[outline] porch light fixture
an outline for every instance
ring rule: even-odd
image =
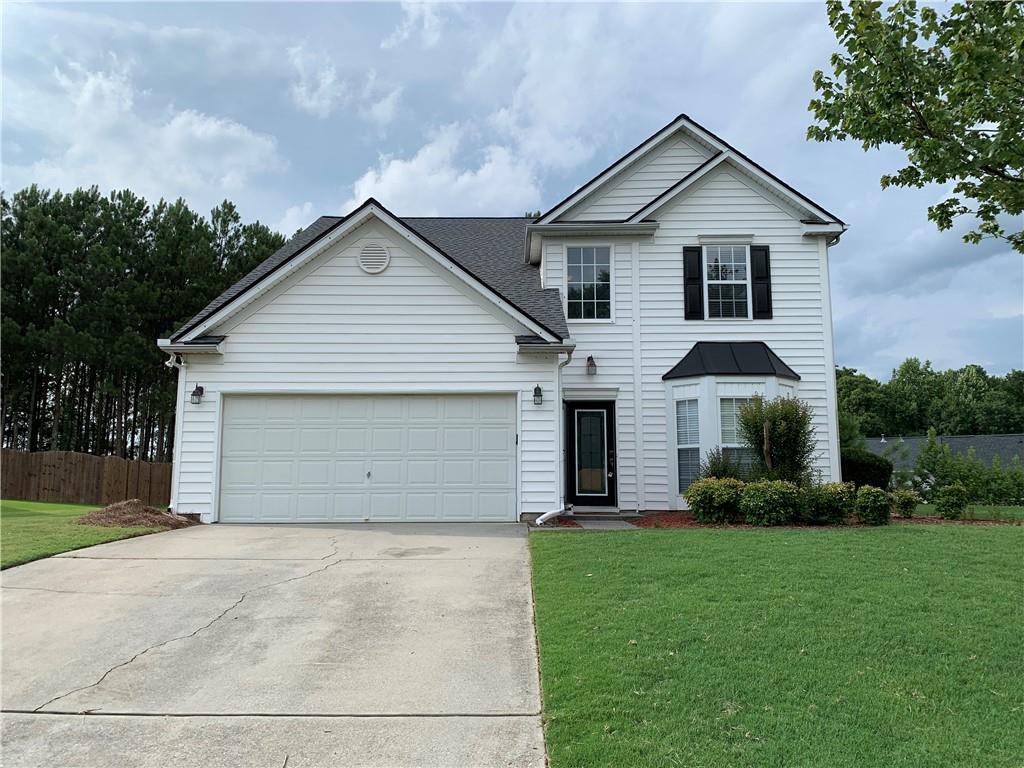
[[[539,406],[543,404],[543,393],[541,388],[538,384],[533,391],[533,400],[534,404]]]
[[[204,392],[204,388],[198,384],[191,394],[190,398],[191,404],[195,405],[199,405],[201,403]]]
[[[591,355],[587,357],[586,364],[586,375],[592,376],[597,374],[597,365],[594,357]]]

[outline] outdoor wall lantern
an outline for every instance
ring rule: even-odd
[[[586,364],[586,374],[592,376],[597,374],[597,365],[594,358],[591,354],[587,359]]]
[[[190,400],[193,405],[198,405],[201,403],[204,392],[204,388],[198,384],[191,394]]]
[[[541,387],[538,384],[533,391],[533,400],[534,404],[539,406],[543,404],[543,395]]]

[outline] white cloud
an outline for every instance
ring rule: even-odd
[[[274,228],[279,232],[289,238],[299,230],[311,224],[316,217],[313,212],[313,204],[309,200],[298,205],[288,207],[280,220]]]
[[[531,168],[520,161],[504,147],[486,146],[480,153],[480,162],[461,168],[458,155],[460,147],[466,142],[469,131],[461,124],[450,124],[440,129],[409,159],[382,155],[377,167],[369,170],[353,184],[351,197],[341,208],[346,213],[371,196],[399,215],[518,215],[539,205],[540,192]]]
[[[381,42],[381,48],[386,49],[394,48],[405,42],[415,35],[419,36],[422,47],[427,48],[433,48],[439,43],[442,32],[442,21],[440,8],[436,4],[423,2],[401,2],[402,20],[392,33]]]
[[[14,190],[32,183],[65,189],[96,184],[103,190],[128,188],[152,201],[183,196],[202,212],[227,196],[236,196],[256,178],[282,170],[285,164],[278,153],[276,140],[234,121],[191,110],[176,110],[171,106],[154,116],[142,114],[128,69],[115,61],[108,71],[91,71],[74,64],[55,70],[48,88],[8,81],[7,92],[15,94],[8,105],[7,116],[17,126],[45,136],[50,148],[42,157],[26,165],[5,165],[3,187]]]
[[[296,107],[320,119],[328,117],[348,97],[348,86],[338,78],[335,66],[326,55],[318,55],[308,52],[303,44],[288,49],[288,56],[297,76],[290,86],[290,94]]]
[[[402,87],[396,87],[380,98],[361,108],[360,115],[365,119],[379,127],[385,127],[394,121],[398,113],[399,101],[403,91]]]

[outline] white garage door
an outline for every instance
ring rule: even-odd
[[[225,522],[420,521],[511,521],[516,519],[515,397],[506,395],[374,396],[266,396],[228,395],[224,400],[220,489],[220,519]]]

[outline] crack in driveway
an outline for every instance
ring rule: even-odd
[[[151,651],[181,640],[193,638],[219,621],[236,608],[252,593],[280,586],[289,583],[301,580],[325,571],[334,566],[347,561],[345,557],[339,557],[325,565],[303,574],[252,588],[241,593],[237,600],[208,622],[190,633],[174,637],[149,646],[140,651],[127,660],[119,663],[109,668],[93,683],[76,688],[54,697],[35,708],[33,712],[37,713],[58,701],[76,693],[99,686],[112,673],[131,664],[139,658]],[[330,541],[333,548],[332,556],[338,557],[338,536],[333,536]]]

